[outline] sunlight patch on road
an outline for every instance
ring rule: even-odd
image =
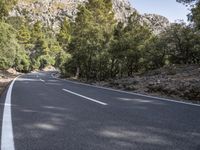
[[[19,78],[18,81],[27,81],[38,82],[42,82],[38,79],[33,79],[23,78]]]
[[[57,128],[56,126],[49,123],[37,123],[33,124],[30,124],[24,125],[25,128],[33,130],[31,129],[39,129],[51,131],[57,131],[58,130],[58,126]]]
[[[63,84],[59,83],[44,83],[47,85],[52,85],[61,86]]]
[[[43,108],[47,109],[51,109],[64,111],[67,109],[65,108],[52,106],[43,106]]]
[[[164,145],[170,145],[171,143],[172,142],[165,139],[165,138],[159,135],[151,133],[152,132],[138,131],[131,130],[116,128],[118,127],[112,127],[103,130],[99,132],[99,134],[105,137],[112,138],[118,140],[127,140],[133,142],[133,143],[138,142],[151,144]]]
[[[126,101],[133,101],[143,103],[151,103],[153,101],[143,99],[131,98],[118,98],[119,100]]]
[[[35,127],[46,130],[49,130],[54,131],[59,129],[55,126],[50,124],[44,123],[38,123],[34,125]]]

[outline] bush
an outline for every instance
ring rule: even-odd
[[[27,55],[25,50],[21,49],[19,50],[18,51],[16,57],[14,66],[16,70],[16,71],[21,72],[29,72],[30,70],[30,61],[28,55]]]
[[[43,56],[39,56],[38,60],[37,60],[39,65],[39,69],[42,69],[50,65],[52,65],[52,67],[55,63],[55,62],[54,58],[48,55],[41,55]]]

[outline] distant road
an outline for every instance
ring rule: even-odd
[[[74,82],[57,79],[52,76],[51,72],[41,72],[24,75],[14,81],[0,99],[0,103],[1,137],[0,143],[1,145],[1,150],[200,150],[200,107],[197,105],[192,105],[148,97],[117,91],[81,84]]]

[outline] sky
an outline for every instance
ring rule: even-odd
[[[129,0],[134,8],[136,8],[141,14],[146,13],[153,13],[161,15],[167,17],[171,22],[175,22],[175,20],[185,20],[183,21],[187,22],[187,15],[189,12],[188,8],[182,4],[176,2],[176,0]]]

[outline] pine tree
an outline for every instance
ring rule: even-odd
[[[125,62],[128,76],[132,76],[134,72],[137,72],[141,69],[142,65],[141,65],[143,61],[142,52],[145,47],[146,42],[147,42],[152,35],[152,34],[148,27],[144,24],[142,25],[140,21],[141,21],[141,16],[135,12],[129,18],[128,25],[125,27],[124,32],[124,43],[126,43]]]
[[[14,28],[6,23],[0,22],[0,48],[0,69],[6,69],[10,67],[14,64],[14,62],[16,55],[17,51],[20,47],[20,46],[17,42],[16,36],[16,32]]]
[[[71,47],[76,48],[73,52],[73,56],[76,62],[77,66],[77,71],[76,75],[78,76],[79,75],[79,71],[83,71],[80,73],[87,78],[97,78],[97,75],[99,79],[102,74],[101,72],[99,75],[96,74],[101,70],[104,70],[100,67],[102,67],[102,59],[106,57],[103,56],[108,52],[106,52],[109,46],[113,31],[115,23],[114,17],[114,13],[112,11],[112,4],[110,0],[90,0],[84,5],[86,6],[79,6],[79,12],[78,12],[75,24],[73,26],[74,30],[73,35]],[[82,64],[80,62],[81,60]]]
[[[60,31],[58,35],[57,34],[57,38],[60,44],[65,51],[69,50],[68,49],[69,43],[70,43],[72,38],[71,33],[72,32],[71,29],[72,31],[71,26],[71,22],[66,18],[65,18],[61,25]]]
[[[22,24],[18,32],[18,37],[17,35],[18,41],[19,43],[23,45],[25,45],[29,43],[31,38],[31,34],[28,28],[25,24]]]

